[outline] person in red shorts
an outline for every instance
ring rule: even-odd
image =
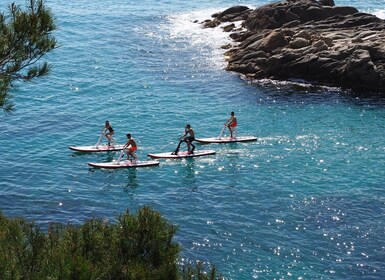
[[[126,149],[127,155],[127,160],[131,159],[130,158],[130,156],[133,157],[135,163],[137,161],[138,157],[135,152],[137,149],[137,144],[135,140],[132,137],[130,133],[129,133],[125,135],[128,139],[128,140],[124,146],[123,148]]]
[[[225,122],[225,126],[227,126],[230,132],[230,137],[233,138],[233,132],[235,128],[237,125],[237,119],[234,112],[231,112],[231,115],[229,119]]]

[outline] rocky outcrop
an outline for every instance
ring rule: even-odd
[[[213,18],[202,23],[204,27],[215,27],[225,24],[224,30],[229,31],[234,43],[226,53],[228,63],[227,70],[238,72],[248,79],[275,79],[282,80],[299,79],[325,85],[368,90],[375,92],[385,92],[385,21],[373,15],[359,12],[355,7],[335,6],[334,1],[296,0],[282,2],[265,5],[254,10],[244,6],[236,6],[214,15]],[[237,29],[232,23],[236,21],[242,21],[242,28]]]

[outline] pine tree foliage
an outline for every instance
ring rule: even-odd
[[[213,268],[207,272],[199,262],[196,266],[189,265],[180,269],[177,262],[181,247],[173,239],[178,227],[171,224],[157,212],[147,207],[143,207],[135,214],[131,214],[127,211],[121,215],[112,223],[96,218],[88,220],[81,226],[57,224],[51,224],[48,229],[48,233],[44,234],[36,224],[21,218],[8,219],[0,211],[0,279],[50,279],[109,280],[129,279],[158,280],[214,280],[223,279]]]
[[[25,10],[13,3],[9,5],[7,14],[1,13],[0,16],[0,106],[4,112],[8,113],[12,111],[15,105],[11,103],[12,96],[10,92],[16,81],[29,81],[34,78],[48,74],[50,68],[47,62],[39,63],[41,58],[47,53],[56,47],[56,41],[52,34],[56,27],[54,23],[54,18],[50,10],[45,5],[44,0],[28,0]]]

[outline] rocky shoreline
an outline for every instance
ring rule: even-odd
[[[303,80],[315,84],[338,87],[371,93],[385,93],[385,21],[373,15],[360,12],[355,7],[341,6],[335,6],[334,1],[292,0],[269,4],[255,9],[251,9],[245,6],[236,6],[219,13],[212,15],[212,18],[201,23],[204,28],[223,28],[224,32],[229,32],[234,43],[223,48],[228,48],[225,54],[228,64],[226,69],[241,74],[245,79],[252,80],[266,79],[281,80]],[[234,23],[242,21],[241,27],[237,27]]]

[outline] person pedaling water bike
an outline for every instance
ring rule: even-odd
[[[181,137],[177,147],[175,151],[171,154],[177,155],[179,151],[180,147],[180,145],[184,142],[187,144],[188,154],[193,154],[193,153],[195,149],[195,145],[191,143],[195,140],[195,133],[193,129],[190,124],[187,124],[185,128],[185,132],[183,136]],[[191,148],[192,145],[192,150]]]
[[[133,161],[136,162],[138,158],[138,157],[135,152],[137,149],[137,145],[136,141],[132,137],[130,133],[126,134],[126,136],[128,139],[128,140],[124,146],[123,145],[123,149],[125,149],[127,154],[127,160],[130,160],[130,156],[133,157]]]
[[[114,143],[113,134],[114,136],[114,131],[110,124],[108,120],[105,122],[105,126],[102,128],[101,133],[103,133],[106,138],[107,138],[108,142],[107,146],[108,145],[109,147],[111,143],[111,139]]]
[[[225,122],[225,126],[227,126],[229,130],[230,134],[230,137],[233,138],[233,132],[234,130],[237,125],[237,119],[234,112],[231,112],[231,115],[229,119]]]

